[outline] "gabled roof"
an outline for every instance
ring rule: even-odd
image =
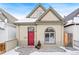
[[[32,12],[28,14],[29,15],[25,17],[27,18],[31,18],[29,17],[40,7],[45,11],[47,10],[39,3],[36,8],[33,9]]]
[[[6,18],[7,20],[7,21],[12,23],[17,20],[17,19],[8,13],[2,9],[0,7],[0,18],[3,22]]]
[[[61,21],[63,21],[63,18],[51,7],[49,7],[47,11],[44,13],[43,14],[41,17],[39,17],[37,21],[40,21],[50,10],[53,14],[54,13],[55,16]]]
[[[40,22],[41,19],[50,11],[61,21],[54,21],[50,22],[52,21],[47,21],[46,24],[47,22],[50,23],[55,22],[53,23],[59,22],[57,23],[61,22],[59,23],[63,22],[63,18],[51,7],[49,8],[47,8],[49,9],[45,11],[38,19],[36,18],[37,19],[33,18],[26,18],[23,20],[22,18],[21,22],[19,19],[19,21],[15,21],[15,24],[35,24],[39,22]],[[40,23],[45,23],[44,21]],[[35,11],[37,9],[36,7]],[[34,12],[33,10],[32,12]]]
[[[65,21],[72,20],[73,20],[74,17],[78,14],[79,14],[79,8],[77,9],[71,13],[69,15],[65,16]]]

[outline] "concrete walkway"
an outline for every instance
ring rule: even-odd
[[[46,52],[42,52],[36,51],[30,54],[31,55],[79,55],[79,49],[75,49],[75,48],[68,47],[68,49],[64,47],[59,47],[64,50],[66,51],[64,52],[58,52],[60,51],[54,52],[48,52],[50,51]],[[57,48],[56,50],[58,50]]]
[[[78,49],[71,47],[66,47],[66,49],[73,51],[79,51]]]
[[[38,50],[32,47],[24,47],[26,48],[22,47],[16,47],[16,48],[6,52],[7,53],[1,54],[4,55],[79,55],[79,48],[75,49],[77,48],[71,48],[67,47],[69,48],[61,47],[44,47]]]
[[[33,52],[36,51],[37,51],[37,49],[30,47],[21,47],[19,48],[14,51],[19,52],[19,55],[28,55]]]
[[[44,47],[38,50],[39,49],[28,47],[23,47],[25,48],[21,47],[23,48],[19,48],[14,51],[19,52],[19,55],[28,55],[36,51],[41,52],[65,52],[65,50],[59,47]]]
[[[59,47],[44,47],[39,50],[37,51],[42,52],[67,52],[65,50]]]

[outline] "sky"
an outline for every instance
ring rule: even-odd
[[[4,9],[4,10],[18,19],[26,17],[32,10],[33,9],[37,6],[37,3],[0,3],[0,8]],[[42,3],[43,6],[47,9],[50,7],[54,8],[62,17],[66,16],[78,8],[79,8],[79,3]]]

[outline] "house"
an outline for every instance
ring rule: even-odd
[[[17,30],[16,35],[18,42],[19,46],[23,47],[30,46],[35,46],[38,42],[39,40],[41,42],[42,46],[42,47],[47,46],[64,46],[63,40],[64,36],[63,38],[64,34],[64,26],[63,19],[54,9],[50,7],[46,10],[41,4],[38,4],[37,7],[33,8],[35,9],[33,10],[32,11],[30,14],[29,13],[27,17],[23,19],[19,19],[18,21],[15,21],[16,27]]]
[[[69,46],[78,47],[79,47],[79,8],[77,9],[71,13],[69,15],[65,16],[65,23],[64,28],[65,26],[65,32],[69,34]]]
[[[2,9],[0,7],[0,53],[2,53],[10,50],[16,47],[17,43],[16,36],[16,26],[14,24],[13,25],[14,21],[18,20],[16,18],[12,16],[8,13]]]

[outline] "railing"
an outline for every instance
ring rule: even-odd
[[[4,53],[6,51],[5,48],[5,43],[0,43],[0,54]]]

